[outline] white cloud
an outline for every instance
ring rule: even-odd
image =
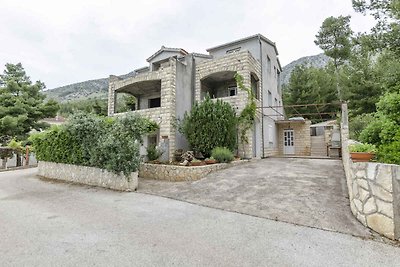
[[[204,1],[182,0],[110,1],[9,1],[0,0],[0,34],[2,41],[0,47],[0,64],[22,62],[32,80],[41,79],[51,88],[84,80],[105,77],[111,74],[123,74],[146,64],[145,59],[163,45],[184,48],[189,51],[204,52],[206,48],[257,33],[261,33],[277,43],[283,65],[302,56],[314,54],[322,52],[312,42],[324,18],[331,16],[354,14],[350,1],[337,0],[329,1],[311,0],[307,1],[297,0],[268,1],[262,0],[247,1],[241,0]],[[358,15],[353,18],[352,25],[356,31],[365,30],[371,25],[371,20]]]

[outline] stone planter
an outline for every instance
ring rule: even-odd
[[[367,162],[371,160],[375,155],[374,153],[364,152],[350,152],[350,156],[353,162]]]
[[[200,162],[190,162],[190,166],[202,166],[206,165],[206,162],[202,161],[198,161]]]
[[[99,168],[75,165],[41,161],[38,164],[38,175],[46,178],[71,182],[107,188],[122,191],[136,191],[138,184],[138,172],[134,172],[128,177],[126,177],[122,174],[115,174]]]

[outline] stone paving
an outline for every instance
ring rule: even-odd
[[[139,179],[138,192],[158,195],[210,207],[296,224],[359,236],[365,238],[372,238],[374,234],[355,219],[351,213],[346,186],[346,181],[341,160],[321,159],[287,158],[269,158],[260,160],[253,160],[248,163],[212,173],[199,181],[189,182],[169,182]]]

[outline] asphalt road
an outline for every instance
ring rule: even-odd
[[[290,224],[186,203],[161,197],[137,193],[123,193],[90,187],[51,182],[40,180],[35,176],[36,169],[0,172],[0,266],[397,266],[400,261],[400,248],[383,243],[343,234]]]

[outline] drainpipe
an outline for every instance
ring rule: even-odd
[[[195,102],[195,74],[196,76],[195,59],[193,53],[191,56],[192,58],[192,69],[191,86],[191,106],[192,108]]]
[[[262,47],[261,38],[259,34],[258,37],[260,48],[260,54],[261,78],[261,85],[260,100],[262,108],[261,109],[261,117],[262,135],[261,133],[262,139],[262,158],[266,157],[265,156],[264,149],[264,117],[263,98],[264,94],[263,87],[264,82],[263,75],[263,68],[262,51]]]

